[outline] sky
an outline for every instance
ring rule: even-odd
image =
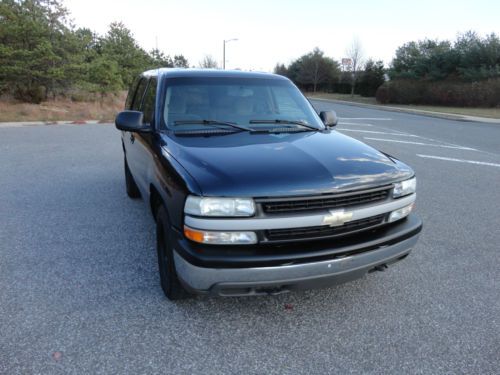
[[[351,1],[321,0],[232,0],[123,0],[119,1],[99,0],[62,0],[70,12],[74,24],[78,27],[87,27],[103,35],[111,22],[121,21],[132,31],[139,44],[148,51],[156,46],[167,55],[183,54],[192,66],[197,66],[205,55],[212,55],[221,65],[223,41],[234,38],[239,40],[226,43],[226,69],[272,71],[277,62],[287,64],[316,47],[320,48],[328,56],[338,60],[346,56],[346,50],[355,37],[360,41],[365,57],[390,63],[398,46],[412,40],[429,39],[455,39],[459,33],[474,30],[483,36],[492,32],[500,36],[500,1],[426,0],[409,1],[381,0],[374,1],[362,0]]]

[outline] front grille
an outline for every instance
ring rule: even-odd
[[[385,214],[382,214],[368,218],[352,221],[340,226],[331,227],[329,226],[324,226],[306,227],[298,228],[280,229],[266,230],[265,235],[268,241],[285,241],[303,239],[314,239],[333,236],[346,235],[373,228],[383,223]]]
[[[313,197],[307,197],[273,200],[261,200],[263,211],[268,214],[283,213],[288,213],[308,211],[330,209],[378,202],[387,199],[391,190],[391,186],[387,186],[382,188],[354,192],[335,194]]]

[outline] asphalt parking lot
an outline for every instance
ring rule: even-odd
[[[318,109],[334,108],[341,118],[338,130],[370,144],[405,161],[415,169],[418,177],[417,211],[424,221],[424,232],[409,258],[384,272],[333,288],[269,297],[233,298],[198,298],[177,303],[167,301],[159,285],[154,238],[154,223],[145,203],[129,200],[124,191],[122,156],[119,134],[111,125],[61,125],[0,128],[0,374],[124,374],[166,373],[185,374],[321,374],[330,373],[495,374],[500,368],[500,125],[453,121],[317,101]]]

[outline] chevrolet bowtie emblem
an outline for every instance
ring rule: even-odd
[[[324,216],[323,220],[323,224],[325,225],[334,226],[340,226],[344,224],[352,219],[353,214],[352,212],[336,211],[332,210],[331,209],[330,214]]]

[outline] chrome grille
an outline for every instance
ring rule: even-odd
[[[386,186],[382,188],[351,192],[345,193],[333,194],[311,197],[304,197],[284,199],[270,199],[260,200],[263,211],[268,214],[290,213],[338,208],[378,202],[388,199],[392,186]]]

